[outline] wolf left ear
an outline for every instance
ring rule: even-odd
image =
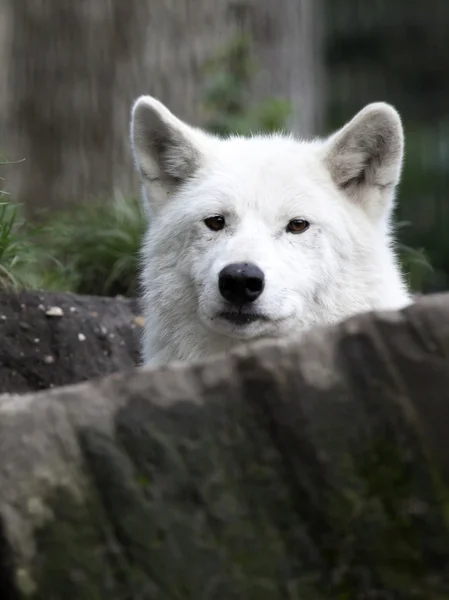
[[[374,219],[390,208],[395,186],[399,183],[402,167],[404,140],[402,124],[398,113],[393,107],[385,103],[372,103],[359,112],[350,122],[327,140],[325,147],[325,161],[335,184],[350,197],[361,202]]]
[[[166,201],[173,191],[195,173],[202,163],[205,155],[206,136],[198,130],[188,125],[179,119],[167,108],[161,102],[150,96],[140,96],[132,108],[131,135],[131,141],[136,165],[142,180],[147,199],[152,208]]]

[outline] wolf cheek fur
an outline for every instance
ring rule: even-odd
[[[335,322],[359,312],[375,309],[397,309],[411,302],[395,253],[391,227],[395,190],[400,179],[403,156],[403,132],[399,114],[385,103],[369,104],[346,125],[327,139],[306,141],[280,134],[220,139],[184,123],[153,97],[141,96],[132,109],[131,137],[135,163],[141,178],[143,199],[148,213],[148,229],[142,248],[142,277],[145,326],[142,351],[144,364],[160,364],[174,359],[189,360],[223,352],[244,341],[294,335],[305,328]]]

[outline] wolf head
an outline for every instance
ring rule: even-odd
[[[242,340],[289,336],[313,325],[331,323],[365,310],[402,307],[410,301],[392,247],[390,226],[395,190],[400,178],[403,155],[403,132],[398,112],[383,102],[368,105],[340,130],[325,140],[302,141],[283,135],[217,138],[182,122],[157,100],[145,95],[137,100],[132,111],[131,137],[135,161],[141,180],[149,225],[142,251],[146,327],[143,356],[146,364],[203,357],[226,350]]]

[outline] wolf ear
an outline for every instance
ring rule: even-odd
[[[150,96],[141,96],[135,103],[132,110],[131,131],[131,141],[135,162],[143,183],[147,198],[151,205],[160,203],[167,199],[176,188],[193,175],[203,162],[204,156],[204,144],[205,134],[189,126],[176,117],[161,103]]]
[[[402,124],[398,113],[393,107],[385,103],[372,103],[359,112],[350,122],[326,141],[325,161],[335,184],[350,197],[361,202],[369,213],[375,218],[380,217],[383,213],[391,208],[395,186],[399,183],[402,167],[404,141]]]

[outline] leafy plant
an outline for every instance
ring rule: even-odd
[[[44,278],[48,289],[59,289],[62,282],[69,289],[78,293],[98,295],[134,295],[138,285],[138,255],[145,226],[145,220],[139,200],[117,196],[111,201],[104,201],[78,207],[76,210],[56,215],[47,222],[40,233],[40,244],[49,249],[50,254],[56,258],[45,271]]]
[[[20,207],[5,196],[0,196],[0,289],[17,289],[21,288],[55,290],[97,295],[135,295],[138,283],[138,254],[144,229],[144,220],[139,202],[118,197],[111,202],[99,202],[78,207],[76,211],[70,211],[54,215],[42,225],[33,225],[25,220]]]
[[[12,203],[6,190],[0,189],[0,289],[16,289],[20,287],[34,287],[35,281],[35,267],[40,253],[29,236],[28,228],[20,212],[20,207]],[[23,161],[15,161],[15,163],[2,159],[0,163],[0,167]],[[0,181],[4,182],[5,178],[0,176]]]
[[[207,63],[205,68],[206,80],[203,104],[205,114],[204,125],[206,129],[218,135],[225,136],[235,134],[247,135],[257,132],[272,132],[284,129],[290,113],[290,106],[288,102],[279,98],[271,98],[255,105],[251,100],[250,91],[253,76],[255,72],[255,67],[251,59],[251,39],[245,36],[239,36],[216,57]]]
[[[433,276],[433,269],[423,248],[414,248],[400,241],[397,246],[403,269],[407,277],[409,285],[412,291],[418,292],[423,290],[425,283]],[[410,222],[402,221],[396,224],[396,229],[401,229],[410,226]]]
[[[12,203],[3,193],[0,197],[0,289],[17,289],[21,287],[32,288],[38,286],[39,282],[38,266],[46,253],[44,249],[35,244],[29,228],[21,215],[20,208]]]

